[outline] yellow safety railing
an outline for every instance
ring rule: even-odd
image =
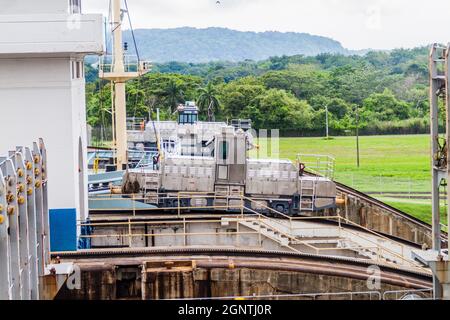
[[[240,235],[257,235],[261,247],[262,229],[271,229],[288,240],[288,245],[283,245],[295,252],[306,252],[292,246],[303,246],[317,254],[325,253],[331,251],[335,252],[347,250],[369,250],[376,253],[377,261],[381,261],[384,256],[394,257],[398,264],[425,270],[412,261],[405,258],[405,246],[374,231],[353,222],[341,216],[301,217],[292,217],[280,212],[242,194],[230,195],[225,195],[197,192],[181,192],[169,195],[155,193],[150,196],[154,197],[164,196],[165,199],[177,199],[177,207],[136,208],[135,201],[146,202],[149,198],[134,194],[129,195],[106,195],[90,198],[90,201],[123,200],[125,196],[133,202],[132,210],[134,217],[139,210],[163,212],[168,211],[176,211],[178,220],[147,221],[133,221],[129,218],[127,222],[100,222],[78,223],[79,226],[101,227],[114,226],[125,226],[129,229],[127,234],[87,235],[79,236],[83,238],[121,238],[128,237],[128,244],[132,246],[132,239],[136,237],[184,237],[184,246],[187,237],[221,235],[231,235],[236,237],[236,242],[239,246]],[[344,228],[342,224],[356,226],[366,233],[370,234],[378,239],[387,240],[393,247],[398,246],[398,253],[369,238],[346,227],[344,232],[371,244],[367,246],[355,246],[326,248],[314,246],[295,235],[295,231],[304,230],[328,230],[336,228],[340,239]],[[221,223],[223,218],[217,219],[202,219],[188,220],[183,212],[190,210],[202,209],[229,210],[230,208],[241,211],[239,215],[230,214],[223,217],[236,223],[236,231],[218,232],[188,232],[187,226],[196,223]],[[175,225],[183,224],[183,232],[150,234],[142,233],[133,233],[132,227],[140,225]],[[211,205],[181,206],[182,199],[214,199],[226,199],[226,205]],[[307,222],[313,220],[333,220],[337,221],[337,226],[315,227],[297,227],[296,222]],[[246,222],[257,222],[256,231],[240,231],[238,226]],[[254,204],[280,218],[268,217],[247,206],[246,201],[250,204]],[[230,200],[234,200],[234,204],[230,204]],[[105,210],[111,211],[111,207]]]

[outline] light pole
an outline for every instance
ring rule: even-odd
[[[326,104],[325,108],[326,112],[326,138],[328,141],[329,137],[329,124],[328,111],[328,107]]]
[[[359,169],[360,165],[360,155],[359,138],[359,108],[360,107],[356,106],[356,138],[357,156],[357,166]]]

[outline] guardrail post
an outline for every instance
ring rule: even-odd
[[[236,226],[237,224],[236,229],[237,227],[236,231],[237,229],[236,236],[236,242],[238,248],[240,244],[240,234],[239,236],[240,228],[240,221],[241,220],[237,219]]]
[[[262,246],[262,240],[261,225],[261,215],[258,215],[258,230],[259,244],[261,248]]]
[[[183,226],[184,234],[183,238],[184,240],[183,242],[184,246],[187,246],[187,230],[186,219],[187,218],[183,217]]]
[[[243,219],[244,216],[244,196],[242,192],[241,194],[241,215]]]
[[[135,198],[135,194],[133,193],[132,197],[133,211],[133,216],[136,216],[136,212],[135,203],[136,199]]]
[[[128,222],[128,232],[129,246],[131,249],[132,245],[132,231],[131,224],[131,220],[129,217]]]
[[[339,238],[343,237],[342,236],[342,227],[341,216],[342,215],[338,214],[338,222],[339,234]]]
[[[178,191],[177,198],[178,202],[177,200],[178,211],[178,217],[181,217],[181,213],[180,200],[180,194]]]

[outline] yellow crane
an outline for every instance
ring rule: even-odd
[[[127,124],[126,101],[126,81],[137,78],[150,71],[151,63],[143,61],[133,59],[124,55],[123,44],[122,29],[123,13],[127,11],[122,9],[121,4],[121,0],[112,0],[111,26],[113,41],[113,52],[112,57],[104,56],[100,64],[99,73],[99,78],[111,81],[112,94],[113,144],[116,154],[116,160],[117,170],[125,170],[128,162],[127,147]]]

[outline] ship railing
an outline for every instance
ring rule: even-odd
[[[127,120],[127,130],[136,131],[145,131],[146,121],[147,123],[146,118],[140,117],[128,117]]]
[[[158,149],[155,147],[146,147],[144,148],[131,148],[127,150],[128,157],[130,166],[131,169],[138,168],[149,167],[153,164],[152,157],[158,154]],[[107,162],[113,160],[116,156],[117,151],[113,148],[109,150],[101,150],[90,152],[88,155],[88,165],[91,170],[91,173],[95,174],[104,173],[105,168],[100,166],[100,161]]]
[[[335,158],[327,155],[303,154],[298,154],[296,159],[298,164],[302,164],[306,167],[303,169],[307,172],[315,174],[315,175],[327,178],[334,181],[335,167]]]
[[[205,193],[182,192],[172,195],[153,193],[149,195],[154,199],[166,199],[176,200],[177,205],[172,207],[148,207],[144,208],[136,207],[136,202],[148,203],[150,197],[143,197],[137,194],[123,195],[132,202],[131,212],[134,218],[139,212],[145,211],[147,213],[155,212],[162,213],[166,212],[171,213],[176,211],[178,220],[182,221],[185,227],[183,233],[162,233],[157,235],[149,234],[135,234],[131,232],[131,226],[138,224],[152,224],[149,220],[135,222],[130,218],[128,222],[118,223],[90,223],[80,222],[79,227],[91,226],[91,227],[127,225],[130,232],[126,234],[99,235],[81,236],[85,238],[107,237],[128,237],[130,245],[134,237],[180,237],[213,235],[217,233],[189,233],[185,225],[204,221],[200,220],[187,220],[190,218],[194,219],[199,214],[190,214],[192,210],[203,209],[227,211],[233,209],[241,212],[237,214],[231,214],[223,216],[231,221],[236,222],[238,226],[250,222],[256,222],[256,230],[242,233],[237,227],[236,232],[226,233],[235,235],[239,244],[239,237],[244,234],[256,234],[260,240],[262,236],[261,230],[268,227],[288,239],[290,244],[286,247],[296,252],[303,252],[300,246],[308,249],[306,253],[313,252],[318,255],[329,255],[334,252],[353,250],[369,252],[373,254],[376,261],[397,266],[403,266],[423,271],[428,270],[410,259],[405,258],[408,252],[403,244],[388,238],[374,231],[357,224],[339,215],[335,216],[311,217],[292,217],[273,209],[247,197],[243,194],[229,195]],[[329,230],[333,227],[329,225],[322,227],[299,227],[297,222],[307,222],[316,220],[331,221],[336,221],[335,229],[340,239],[345,239],[344,235],[350,236],[355,245],[336,248],[323,248],[304,241],[299,235],[299,231],[312,231],[318,233],[322,230]],[[198,199],[226,200],[222,204],[204,205],[193,205],[185,206],[185,199],[193,200]],[[90,201],[116,201],[124,198],[120,195],[102,195],[94,197],[90,197]],[[251,203],[272,213],[276,218],[264,215],[251,208]],[[361,230],[355,231],[350,228],[344,228],[347,226],[357,226]],[[391,246],[381,244],[377,239],[381,239]],[[170,224],[180,224],[174,220],[166,222]],[[105,211],[110,211],[115,209],[108,207]],[[123,211],[123,207],[116,209]],[[223,220],[219,218],[216,222]]]
[[[130,73],[138,73],[142,74],[148,72],[151,68],[151,63],[147,61],[140,61],[137,55],[124,55],[123,60],[124,70],[121,72]],[[118,72],[116,71],[114,62],[115,62],[113,55],[105,55],[100,58],[99,64],[100,78],[105,74]]]
[[[135,169],[140,169],[149,167],[153,166],[153,157],[157,155],[158,153],[158,149],[153,147],[148,147],[150,148],[136,149],[129,149],[128,154],[129,158],[133,158],[138,161],[134,168]]]

